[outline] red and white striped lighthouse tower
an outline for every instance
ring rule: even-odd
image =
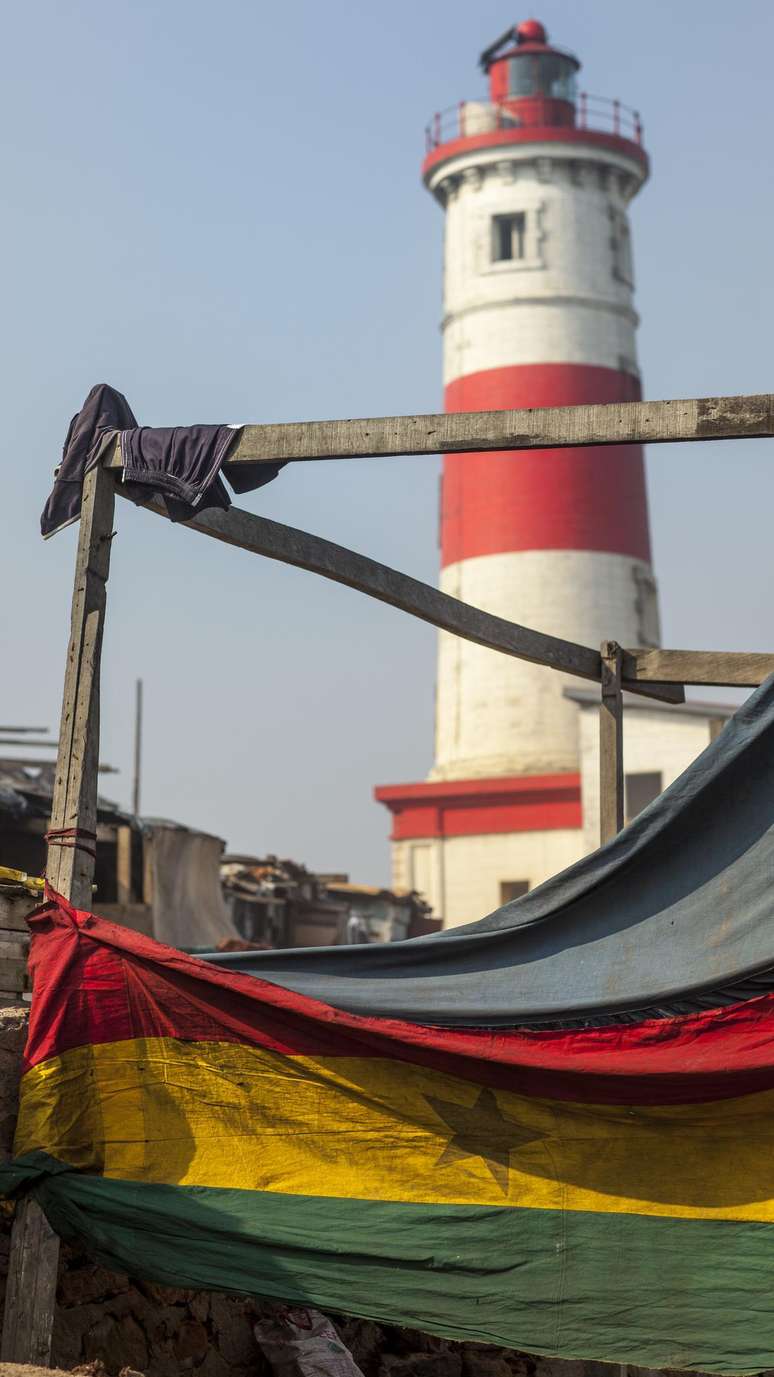
[[[489,81],[489,101],[463,102],[449,117],[437,116],[429,131],[423,181],[445,210],[444,299],[443,318],[445,409],[452,412],[632,400],[640,397],[628,205],[649,173],[638,117],[619,103],[576,94],[578,59],[550,45],[543,24],[530,19],[510,31],[481,56]],[[452,921],[481,916],[471,873],[487,874],[487,897],[538,882],[581,854],[577,704],[567,698],[564,677],[442,634],[438,662],[435,763],[428,783],[378,789],[377,796],[394,812],[394,880],[430,891],[436,909]],[[608,637],[633,645],[656,644],[659,636],[642,450],[628,447],[445,456],[441,512],[442,589],[471,604],[532,627],[595,646]]]

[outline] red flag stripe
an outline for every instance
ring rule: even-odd
[[[685,1103],[724,1098],[774,1088],[774,995],[765,995],[722,1009],[628,1025],[570,1030],[454,1030],[349,1014],[252,976],[228,972],[70,906],[58,897],[33,914],[32,967],[35,991],[42,993],[50,982],[58,984],[58,1001],[34,1000],[26,1058],[28,1068],[77,1046],[141,1037],[172,1037],[187,1041],[236,1042],[304,1056],[371,1056],[409,1061],[492,1086],[555,1099],[620,1104]],[[47,1006],[60,1010],[52,1019]]]

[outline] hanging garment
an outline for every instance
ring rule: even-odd
[[[171,520],[188,521],[196,512],[214,507],[226,510],[231,502],[220,472],[225,471],[231,485],[238,493],[254,489],[275,479],[283,464],[227,464],[227,455],[241,427],[222,425],[198,425],[170,428],[140,427],[125,397],[105,383],[92,387],[81,410],[72,419],[65,441],[61,466],[41,518],[41,531],[45,539],[80,518],[83,481],[87,473],[100,462],[118,434],[126,494],[137,502],[145,502],[160,494]]]
[[[232,974],[52,898],[31,917],[33,998],[13,1162],[0,1167],[0,1193],[35,1196],[56,1231],[111,1268],[160,1284],[244,1293],[559,1357],[721,1373],[755,1373],[774,1365],[774,994],[688,1016],[571,1031],[453,1030],[352,1015],[250,976]]]

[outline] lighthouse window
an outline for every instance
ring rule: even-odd
[[[525,255],[526,217],[523,213],[494,216],[492,223],[492,262],[523,259]]]
[[[523,54],[512,57],[509,61],[509,96],[517,98],[535,96],[574,101],[576,96],[576,74],[577,65],[573,60],[554,53],[540,54]]]
[[[522,897],[529,892],[530,886],[529,881],[525,880],[509,880],[500,882],[500,904],[503,905],[509,903],[518,898]]]

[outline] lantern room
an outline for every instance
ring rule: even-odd
[[[581,64],[574,56],[549,45],[547,32],[539,21],[530,19],[509,30],[481,55],[481,65],[489,76],[491,101],[518,124],[526,126],[573,126],[575,122],[576,76]]]

